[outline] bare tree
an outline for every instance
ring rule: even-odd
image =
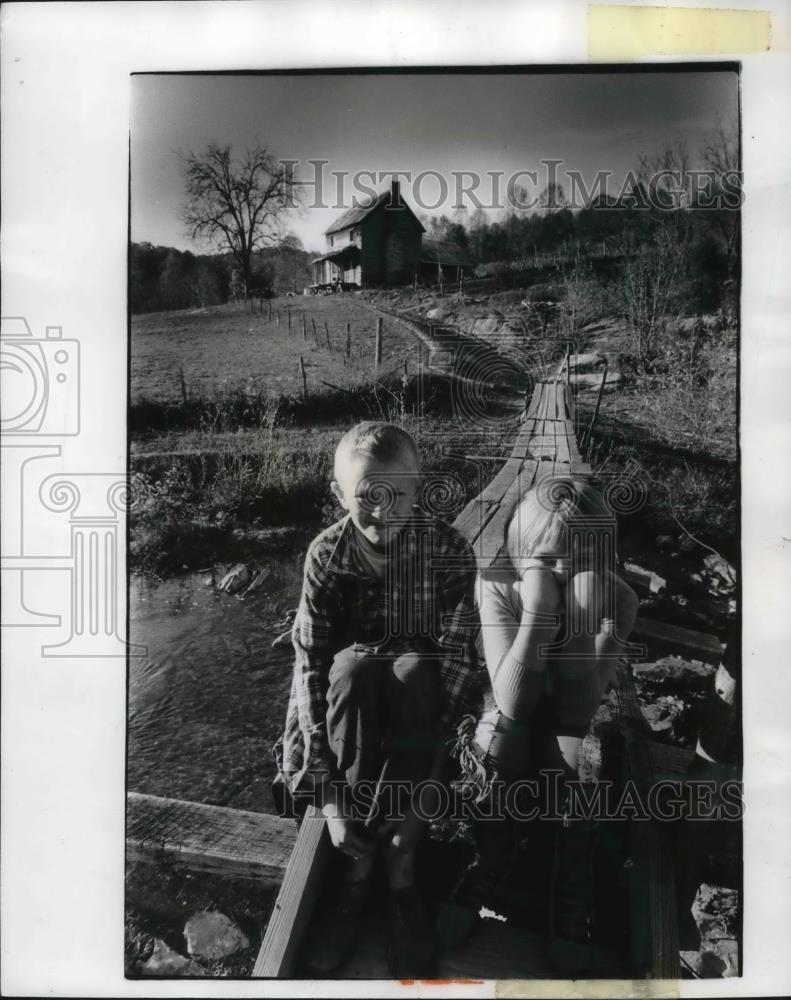
[[[635,355],[643,370],[649,372],[656,357],[660,339],[666,328],[679,276],[682,271],[686,248],[676,229],[672,226],[658,228],[651,239],[641,243],[637,250],[626,259],[621,280],[614,286],[614,297],[618,310],[629,326]]]
[[[232,158],[231,147],[212,143],[201,153],[190,152],[179,156],[185,183],[185,198],[180,215],[193,239],[201,238],[221,252],[228,252],[233,256],[241,275],[245,296],[250,294],[253,255],[268,246],[276,244],[279,240],[287,207],[294,204],[294,182],[275,158],[261,142],[248,149],[237,159]]]
[[[740,213],[742,184],[740,169],[738,126],[735,122],[728,124],[719,122],[716,128],[705,136],[702,149],[703,162],[712,175],[708,192],[710,204],[704,215],[705,222],[722,238],[726,249],[729,277],[737,277],[740,246]]]

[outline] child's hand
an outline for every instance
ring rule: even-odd
[[[325,817],[330,838],[334,847],[355,860],[371,854],[375,846],[373,839],[357,824],[348,817],[332,783],[326,781],[321,787],[320,792],[322,804],[322,812]]]
[[[561,609],[561,592],[553,569],[537,560],[531,560],[529,564],[523,567],[523,576],[512,585],[519,595],[523,611],[533,615],[537,613],[558,614]]]
[[[373,852],[375,845],[372,839],[353,821],[344,816],[338,815],[326,816],[327,826],[331,841],[334,847],[355,860],[369,855]]]
[[[419,817],[410,806],[406,811],[404,816],[390,827],[387,832],[388,836],[392,832],[387,850],[388,856],[411,854],[415,850],[424,830],[425,821]]]

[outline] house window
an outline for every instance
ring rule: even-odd
[[[331,248],[334,244],[334,237],[335,236],[331,235],[329,237],[329,245]]]

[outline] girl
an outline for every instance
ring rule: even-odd
[[[588,960],[589,914],[586,898],[589,893],[588,859],[591,825],[579,820],[570,823],[565,782],[577,778],[577,759],[585,734],[608,686],[614,681],[618,658],[625,653],[625,641],[634,625],[638,604],[635,593],[615,576],[615,519],[599,492],[584,478],[548,477],[525,494],[507,521],[503,559],[476,580],[484,656],[496,707],[482,716],[475,727],[460,731],[459,753],[465,773],[478,788],[478,802],[490,798],[497,783],[506,787],[542,767],[558,775],[553,814],[565,816],[561,835],[557,837],[551,919],[552,951],[559,965],[583,968]],[[477,823],[478,863],[466,873],[444,915],[443,938],[458,939],[460,929],[471,926],[486,894],[506,879],[515,848],[513,834],[505,818],[500,822],[481,820]],[[498,815],[495,806],[486,815]]]

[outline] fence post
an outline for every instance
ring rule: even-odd
[[[300,355],[300,367],[303,386],[303,400],[307,400],[308,395],[307,388],[307,382],[306,371],[303,357]]]
[[[280,327],[280,312],[279,307],[276,311],[276,321],[277,327]]]
[[[350,322],[346,322],[346,357],[349,358],[351,353],[351,335]]]
[[[288,321],[288,331],[290,334],[291,330],[291,307],[289,306],[287,307]]]
[[[268,322],[271,322],[272,318],[272,303],[270,298],[268,301]]]
[[[186,407],[188,403],[188,397],[185,380],[184,374],[183,367],[179,367],[179,375],[182,398],[183,405]]]
[[[315,341],[318,348],[320,346],[317,331],[316,325],[315,318],[311,318],[313,332]]]
[[[376,323],[375,346],[375,356],[374,363],[375,371],[378,371],[381,365],[382,359],[382,346],[383,320],[380,316]]]
[[[329,331],[327,321],[324,321],[325,331],[326,335],[326,339],[328,351],[332,350]]]
[[[306,320],[304,310],[301,317],[302,323],[303,340],[307,340],[306,324]]]

